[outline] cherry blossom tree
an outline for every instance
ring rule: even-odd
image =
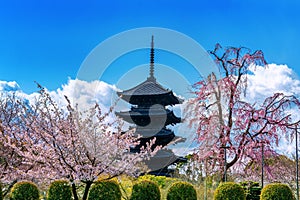
[[[111,113],[112,109],[107,113],[102,113],[100,108],[97,104],[91,109],[84,111],[79,111],[78,106],[72,106],[66,97],[69,105],[65,108],[60,108],[45,90],[41,88],[40,93],[34,105],[25,104],[15,98],[7,99],[1,102],[4,106],[0,107],[5,114],[1,115],[0,131],[1,129],[1,159],[2,181],[13,181],[23,179],[27,179],[37,181],[51,180],[64,178],[69,180],[72,186],[73,195],[75,200],[80,198],[77,189],[78,184],[85,185],[82,200],[87,199],[88,194],[91,184],[101,175],[105,175],[112,178],[122,174],[135,176],[146,171],[146,169],[142,162],[154,154],[159,149],[151,150],[154,141],[151,142],[138,153],[130,153],[130,146],[137,145],[137,138],[133,136],[133,132],[123,132],[121,122],[117,119],[112,122],[108,120]],[[9,102],[7,104],[3,103],[5,101]]]
[[[18,113],[23,107],[17,102],[21,100],[14,94],[7,95],[9,94],[2,93],[0,98],[0,134],[1,132],[0,141],[0,177],[2,181],[6,177],[10,177],[14,169],[20,167],[22,164],[22,160],[18,154],[14,150],[14,149],[4,145],[7,141],[4,133],[8,130],[13,130],[15,126],[21,124],[20,118],[18,117]],[[8,185],[3,192],[4,197],[8,193],[14,184],[18,180],[12,177],[8,180],[6,180],[6,184]]]
[[[290,138],[294,133],[295,127],[299,126],[299,121],[295,121],[292,115],[288,112],[289,108],[295,109],[299,110],[300,103],[295,96],[276,93],[260,103],[255,103],[247,102],[246,92],[247,88],[247,76],[249,72],[249,67],[255,65],[267,66],[264,56],[262,51],[256,51],[252,53],[249,49],[241,47],[240,48],[232,47],[223,49],[218,43],[214,50],[210,52],[220,69],[220,76],[218,79],[216,74],[211,74],[204,80],[199,81],[195,85],[195,90],[196,98],[190,100],[187,105],[185,118],[189,121],[190,126],[195,127],[197,134],[197,140],[199,144],[195,151],[195,158],[202,162],[209,162],[210,172],[222,172],[224,181],[227,169],[243,170],[248,163],[254,160],[261,160],[262,145],[263,147],[265,156],[275,155],[274,146],[278,145],[281,137],[286,136]],[[224,157],[227,153],[227,159]]]

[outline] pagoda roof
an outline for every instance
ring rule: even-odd
[[[172,105],[182,103],[183,100],[178,98],[173,94],[172,90],[167,89],[158,83],[154,77],[148,77],[147,80],[132,88],[121,92],[117,92],[118,96],[119,96],[126,101],[132,104],[139,105],[142,101],[144,105],[145,103],[142,99],[149,100],[149,102],[154,102],[151,104],[159,103],[157,104],[168,105]]]
[[[118,94],[123,95],[129,95],[131,96],[136,95],[134,96],[141,95],[156,95],[167,94],[173,92],[170,90],[165,88],[158,83],[156,82],[155,78],[148,77],[147,80],[132,88],[127,90],[125,90],[122,92],[118,92]]]
[[[178,160],[179,156],[177,156],[171,151],[173,150],[165,149],[161,149],[152,157],[150,157],[150,159],[146,161],[145,162],[145,163],[148,167],[151,170],[149,171],[154,171],[159,170],[163,168],[167,167],[172,164],[176,162]]]

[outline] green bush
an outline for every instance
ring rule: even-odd
[[[280,183],[272,183],[274,184],[269,184],[265,186],[262,190],[260,200],[294,200],[295,198],[292,191],[288,185]]]
[[[197,200],[197,194],[195,189],[192,184],[184,182],[177,182],[173,184],[171,184],[173,185],[169,188],[167,196],[167,200]]]
[[[246,199],[243,188],[238,184],[231,182],[227,182],[225,183],[221,183],[215,191],[214,196],[214,200],[246,200]]]
[[[91,188],[89,193],[88,200],[121,200],[121,191],[117,182],[115,181],[110,180],[108,181],[99,181],[93,184]]]
[[[262,187],[260,187],[258,182],[248,181],[243,181],[245,182],[241,182],[240,184],[244,190],[246,196],[246,200],[260,200],[261,188]]]
[[[157,183],[160,188],[165,188],[168,183],[170,180],[168,179],[171,179],[164,176],[147,175],[144,175],[139,177],[138,178],[139,181],[147,180],[152,181],[156,183]]]
[[[39,191],[37,187],[34,183],[27,181],[22,181],[15,184],[14,185],[11,191],[10,198],[10,200],[39,200]]]
[[[160,194],[159,186],[155,183],[151,181],[144,180],[136,183],[133,185],[132,194],[130,199],[133,200],[140,200],[144,199],[151,200],[160,200],[161,195]]]
[[[51,183],[48,191],[47,200],[71,200],[72,198],[72,190],[70,184],[65,180],[57,180]]]

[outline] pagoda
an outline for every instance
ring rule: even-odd
[[[146,145],[146,143],[155,138],[156,138],[153,148],[159,145],[160,146],[164,147],[177,138],[172,130],[167,128],[168,125],[174,125],[181,122],[181,118],[176,116],[169,108],[173,105],[182,103],[182,100],[175,96],[171,90],[165,88],[157,82],[154,73],[154,46],[153,35],[152,37],[150,55],[150,70],[149,76],[145,81],[130,89],[119,92],[117,92],[118,96],[127,102],[131,104],[131,109],[128,111],[124,111],[116,112],[116,115],[120,117],[124,120],[134,125],[136,129],[135,135],[139,136],[139,145],[131,148],[131,152],[139,152],[141,147]],[[171,150],[164,148],[156,152],[158,153],[145,163],[150,170],[149,174],[169,176],[172,170],[168,169],[169,166],[184,159],[175,155]]]

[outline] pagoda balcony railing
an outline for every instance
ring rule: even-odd
[[[165,106],[160,105],[162,106],[160,107],[153,107],[153,105],[138,106],[134,105],[132,107],[131,105],[131,110],[143,110],[156,109],[161,110],[166,109]]]
[[[173,111],[172,110],[164,108],[160,108],[150,107],[152,108],[146,107],[131,107],[131,110],[129,111],[144,113],[148,113],[150,109],[152,113],[153,112],[165,112],[169,113]],[[124,112],[126,111],[121,111]]]

